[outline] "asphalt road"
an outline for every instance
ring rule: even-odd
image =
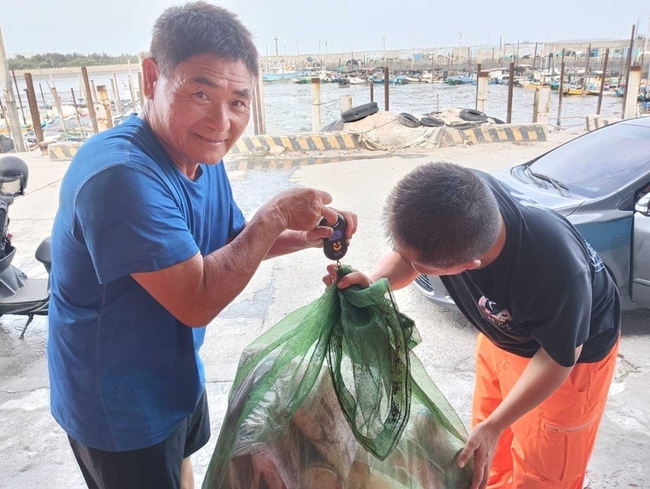
[[[296,170],[230,171],[235,196],[247,216],[251,216],[261,204],[280,190],[296,185],[317,187],[332,193],[336,207],[355,211],[359,216],[359,230],[344,261],[358,269],[369,270],[389,248],[383,234],[381,219],[384,199],[392,185],[409,170],[426,161],[452,161],[489,171],[521,162],[549,149],[568,135],[552,135],[551,142],[534,145],[492,145],[450,148],[414,158],[394,157],[306,166]],[[63,432],[50,416],[46,355],[47,326],[45,318],[35,318],[24,340],[17,339],[23,318],[1,317],[0,325],[0,488],[80,488],[84,486]],[[308,250],[293,255],[264,262],[246,290],[209,326],[203,353],[207,374],[213,436],[210,443],[193,457],[199,486],[211,456],[226,406],[228,393],[242,349],[256,337],[290,312],[318,298],[325,288],[320,281],[328,262],[320,250]],[[590,488],[650,487],[650,431],[650,314],[646,310],[624,314],[619,364],[596,448],[589,469]],[[473,381],[475,332],[460,314],[429,304],[411,287],[395,293],[401,310],[415,320],[423,341],[415,350],[431,376],[467,424]],[[18,251],[15,263],[31,276],[46,276],[43,267],[32,258],[39,241],[49,234],[56,209],[59,185],[67,164],[50,162],[44,157],[29,155],[31,175],[28,194],[10,208],[11,228]]]

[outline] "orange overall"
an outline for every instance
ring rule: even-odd
[[[594,447],[597,431],[601,420],[616,362],[618,347],[618,342],[601,362],[576,364],[567,380],[548,398],[537,407],[518,420],[500,436],[490,472],[489,489],[546,489],[551,488],[582,489],[588,462]],[[486,419],[502,401],[520,377],[530,360],[504,351],[496,346],[484,335],[480,334],[477,341],[476,360],[477,368],[472,415],[472,426]]]

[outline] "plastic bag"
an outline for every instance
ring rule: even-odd
[[[366,289],[329,287],[319,300],[290,314],[247,347],[242,355],[230,394],[228,408],[214,453],[203,484],[203,489],[303,489],[378,489],[391,488],[462,489],[470,486],[473,470],[471,462],[461,469],[455,463],[468,434],[456,413],[429,377],[420,361],[411,351],[419,339],[412,320],[397,311],[386,280],[380,280]],[[341,274],[349,273],[347,266]]]

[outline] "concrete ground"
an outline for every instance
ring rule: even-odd
[[[550,135],[550,142],[531,144],[498,144],[448,148],[409,158],[395,156],[379,159],[359,160],[303,167],[296,170],[229,171],[235,195],[246,215],[251,216],[262,203],[280,190],[293,186],[313,186],[331,192],[336,207],[356,211],[360,220],[359,229],[344,262],[362,270],[369,270],[389,247],[383,236],[380,219],[384,199],[392,185],[409,170],[424,162],[447,160],[490,171],[525,161],[576,135],[564,132]],[[18,337],[24,318],[4,316],[0,321],[0,488],[83,488],[84,484],[63,432],[48,413],[49,394],[46,356],[47,324],[45,318],[36,318],[22,341]],[[319,250],[311,250],[263,263],[246,290],[209,326],[203,356],[206,367],[213,436],[210,443],[193,457],[199,487],[211,456],[226,406],[228,394],[241,350],[257,336],[295,309],[316,299],[323,291],[321,279],[328,262]],[[589,467],[589,487],[594,489],[650,487],[650,399],[650,313],[645,310],[624,314],[619,365],[602,425],[596,449]],[[475,331],[459,314],[430,304],[412,287],[395,293],[399,307],[416,321],[423,340],[415,350],[434,380],[467,424],[473,381]],[[14,263],[31,276],[45,276],[44,268],[32,258],[38,243],[49,234],[57,207],[59,186],[68,163],[51,163],[46,157],[27,155],[31,173],[28,195],[17,200],[10,210],[11,229],[18,252]]]

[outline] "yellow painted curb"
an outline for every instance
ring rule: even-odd
[[[347,133],[341,132],[331,132],[333,133],[303,134],[276,136],[271,135],[249,136],[244,136],[239,139],[234,147],[230,150],[229,154],[234,155],[258,155],[266,153],[276,147],[282,147],[286,152],[295,151],[311,151],[350,150],[361,149],[362,147],[357,137]]]
[[[285,152],[298,151],[306,152],[311,151],[316,151],[320,152],[363,149],[357,136],[341,132],[334,132],[330,133],[285,135],[278,136],[266,135],[241,137],[231,149],[228,155],[240,155],[245,156],[252,155],[263,156],[276,147],[283,147]],[[63,142],[49,145],[50,161],[66,161],[72,159],[83,143],[77,142]]]
[[[538,142],[547,140],[547,134],[545,125],[541,124],[502,124],[497,125],[484,125],[474,128],[462,130],[446,127],[440,141],[440,147],[446,147],[467,144],[477,144],[507,142]]]
[[[79,142],[65,142],[61,143],[56,143],[48,145],[48,150],[50,161],[67,161],[72,160],[74,156],[83,143]]]

